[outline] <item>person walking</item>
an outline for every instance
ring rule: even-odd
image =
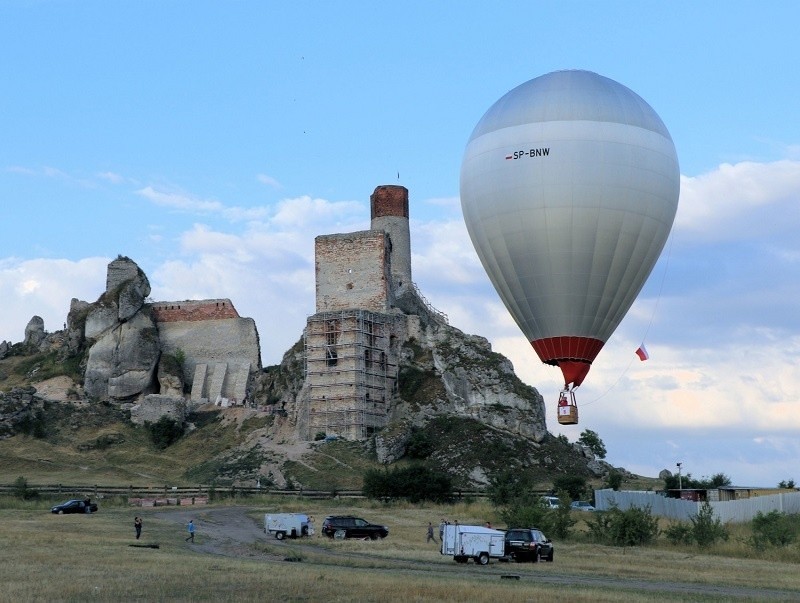
[[[432,541],[437,542],[437,541],[434,535],[434,530],[433,526],[431,522],[429,522],[427,530],[427,536],[426,543]]]
[[[140,539],[143,523],[141,518],[137,516],[136,515],[134,522],[135,534],[136,540]]]
[[[186,541],[190,541],[194,544],[195,526],[192,519],[191,519],[187,525],[188,537],[184,540]]]

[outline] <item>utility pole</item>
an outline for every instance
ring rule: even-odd
[[[678,473],[679,485],[679,490],[682,490],[681,468],[682,464],[683,463],[679,462],[677,464]]]

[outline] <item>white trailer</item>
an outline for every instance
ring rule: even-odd
[[[276,539],[281,540],[287,537],[294,538],[313,535],[314,531],[313,520],[309,515],[301,513],[277,513],[275,514],[265,514],[265,533],[274,535]]]
[[[490,558],[500,558],[504,556],[505,542],[505,532],[481,526],[450,524],[444,526],[441,541],[441,555],[452,555],[455,561],[459,563],[465,563],[471,558],[480,565],[488,564]]]

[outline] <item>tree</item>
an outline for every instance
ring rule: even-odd
[[[413,503],[424,501],[430,501],[440,503],[449,502],[453,497],[452,481],[448,475],[442,472],[431,469],[421,464],[411,466],[390,471],[370,470],[365,473],[364,478],[363,494],[368,498],[375,499],[405,499]]]
[[[720,519],[714,517],[713,507],[707,501],[702,504],[700,509],[697,514],[689,517],[693,527],[692,531],[695,542],[703,549],[710,546],[720,539],[727,541],[729,536],[728,530],[722,524]]]
[[[616,470],[611,470],[607,476],[606,485],[609,488],[615,491],[618,491],[622,483],[623,479],[622,473]]]
[[[534,484],[528,475],[518,470],[506,469],[491,477],[487,491],[490,501],[496,506],[501,506],[508,505],[516,501],[518,505],[520,501],[529,499],[534,488]]]
[[[793,479],[791,479],[787,481],[782,481],[778,484],[777,488],[788,489],[794,489],[795,487],[795,483]]]
[[[586,480],[584,477],[576,475],[565,475],[556,477],[553,483],[554,487],[554,491],[558,492],[565,491],[569,496],[571,500],[580,500],[586,489]]]
[[[578,440],[578,443],[589,448],[596,457],[603,460],[606,457],[607,451],[602,441],[597,433],[588,429],[582,432]]]

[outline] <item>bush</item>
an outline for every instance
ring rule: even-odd
[[[406,455],[410,458],[423,460],[429,457],[434,450],[434,443],[430,435],[426,432],[418,429],[414,429],[408,442],[406,449]]]
[[[183,435],[184,431],[183,425],[167,416],[163,416],[156,423],[145,422],[145,427],[149,431],[151,440],[156,447],[161,450],[165,449],[177,441]]]
[[[553,483],[555,491],[560,492],[564,491],[567,492],[571,500],[580,500],[587,488],[586,478],[578,475],[565,475],[556,477]]]
[[[607,511],[595,513],[593,518],[587,522],[591,538],[597,543],[618,546],[641,546],[654,542],[658,535],[658,519],[652,516],[650,507],[632,507],[624,511],[619,510],[616,506]]]
[[[453,491],[452,482],[449,476],[441,472],[430,469],[423,465],[419,464],[390,471],[368,470],[364,476],[363,494],[368,498],[381,500],[392,499],[405,499],[412,503],[427,501],[439,503],[450,502],[453,498]]]
[[[607,477],[606,483],[606,487],[611,489],[618,492],[623,480],[623,474],[616,470],[611,470]]]
[[[529,506],[533,504],[532,495],[528,494],[534,490],[534,485],[530,477],[526,474],[518,470],[504,470],[490,478],[490,482],[487,491],[488,496],[493,505],[500,507],[508,505],[522,506],[525,505]]]
[[[664,530],[664,535],[672,545],[690,545],[694,543],[694,538],[692,528],[690,525],[682,522],[678,522],[672,524]]]
[[[27,480],[21,476],[14,481],[14,489],[13,491],[15,496],[23,500],[31,500],[39,498],[39,492],[36,490],[28,487]]]
[[[536,527],[547,533],[552,532],[552,526],[550,514],[544,504],[530,503],[529,504],[511,505],[504,508],[500,511],[501,520],[510,528],[515,527]]]
[[[728,530],[722,525],[720,518],[714,518],[714,513],[713,508],[707,501],[702,504],[698,513],[690,518],[694,540],[702,549],[711,546],[718,540],[723,540],[727,541],[729,536]]]
[[[786,546],[792,543],[796,537],[800,526],[797,519],[775,510],[765,514],[759,512],[753,520],[752,525],[753,534],[751,542],[757,549],[763,550],[767,544],[778,547]]]

